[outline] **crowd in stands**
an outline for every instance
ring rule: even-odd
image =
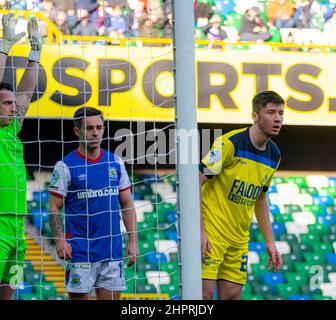
[[[300,30],[305,29],[312,30],[318,40],[324,42],[319,44],[336,45],[336,0],[194,0],[195,20],[195,39],[234,41],[253,41],[262,42],[266,41],[302,43]],[[40,11],[59,28],[62,33],[68,35],[99,36],[109,36],[115,38],[130,37],[153,38],[172,38],[172,23],[171,0],[52,0],[0,0],[0,8],[6,7],[9,1],[12,8],[25,10]],[[290,30],[285,35],[284,30]]]

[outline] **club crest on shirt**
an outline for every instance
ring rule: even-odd
[[[264,174],[263,183],[266,184],[269,178],[270,174],[270,170],[269,168],[265,168],[264,170]]]
[[[81,278],[80,274],[76,273],[75,272],[72,276],[71,283],[72,286],[79,286],[81,283]]]
[[[112,167],[110,167],[109,171],[109,175],[110,179],[117,179],[118,177],[117,171],[116,168]]]
[[[221,152],[217,149],[215,149],[211,151],[209,155],[208,162],[210,164],[216,163],[217,162],[221,160]]]

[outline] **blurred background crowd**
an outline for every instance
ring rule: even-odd
[[[195,35],[196,39],[234,41],[255,41],[260,42],[269,41],[278,42],[281,38],[283,42],[301,42],[301,35],[300,30],[310,30],[310,39],[314,33],[317,43],[323,34],[323,44],[336,45],[336,0],[199,0],[195,0]],[[171,0],[32,0],[0,0],[0,8],[6,8],[9,1],[11,8],[41,12],[58,27],[63,34],[70,35],[95,36],[109,36],[114,38],[131,37],[154,38],[172,38],[172,19]],[[285,37],[282,31],[286,30]]]

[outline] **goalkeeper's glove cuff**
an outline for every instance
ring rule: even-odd
[[[40,59],[41,51],[37,50],[35,50],[31,49],[28,57],[28,60],[31,61],[38,63],[39,63]]]
[[[12,44],[12,43],[3,39],[1,40],[0,41],[0,52],[4,53],[4,54],[8,55],[9,51],[11,50]]]

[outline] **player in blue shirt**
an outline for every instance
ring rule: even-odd
[[[69,260],[66,276],[66,289],[71,299],[89,300],[91,290],[95,287],[97,299],[103,300],[120,298],[120,291],[125,289],[124,267],[122,253],[122,237],[120,228],[119,209],[120,204],[124,224],[129,236],[129,241],[126,250],[126,259],[129,259],[128,265],[132,265],[136,260],[139,254],[138,250],[137,227],[136,214],[130,189],[131,185],[124,164],[118,156],[105,150],[100,147],[104,132],[104,121],[101,111],[88,107],[84,107],[77,110],[74,115],[74,132],[79,140],[79,148],[73,151],[56,164],[50,185],[50,209],[49,220],[55,238],[57,255],[61,259]],[[61,211],[64,206],[65,225],[63,230]]]

